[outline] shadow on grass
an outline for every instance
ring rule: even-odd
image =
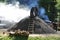
[[[9,36],[12,38],[13,37],[13,40],[28,40],[28,36],[20,35],[13,35],[15,36]]]

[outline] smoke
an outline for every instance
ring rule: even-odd
[[[18,21],[30,15],[30,9],[33,7],[38,7],[38,0],[7,0],[7,4],[9,5],[3,4],[5,3],[0,3],[0,16],[6,17],[5,18],[5,20],[13,21],[18,22],[20,22]],[[44,14],[46,13],[44,8],[42,7],[40,8],[39,9],[39,13],[38,13],[40,18],[42,18],[46,21],[47,19],[49,22],[49,19],[47,15]]]
[[[20,4],[21,5],[25,5],[29,7],[31,9],[33,7],[38,6],[38,0],[17,0]]]
[[[26,5],[27,6],[31,9],[33,7],[40,7],[38,5],[38,1],[40,0],[18,0],[21,5]],[[46,13],[45,8],[41,7],[39,9],[39,14],[38,12],[39,17],[46,21],[46,22],[49,21],[50,21],[48,17],[45,13]]]
[[[41,18],[46,22],[51,22],[46,14],[46,12],[45,8],[41,7],[39,10],[39,14],[38,12],[40,18]]]
[[[4,18],[1,20],[7,20],[13,22],[11,21],[18,22],[22,19],[30,15],[30,10],[28,8],[24,9],[25,8],[19,8],[18,3],[16,3],[13,7],[12,4],[7,5],[4,3],[0,3],[0,16]]]

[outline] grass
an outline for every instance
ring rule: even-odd
[[[30,37],[29,40],[60,40],[60,37]]]
[[[21,36],[3,36],[5,37],[0,36],[0,40],[60,40],[60,37],[55,37],[51,36],[47,37],[33,37]]]

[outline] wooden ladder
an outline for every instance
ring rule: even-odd
[[[29,21],[28,31],[31,33],[34,33],[34,18],[30,18]]]

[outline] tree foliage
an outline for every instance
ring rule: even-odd
[[[57,1],[55,0],[39,0],[38,4],[39,2],[39,6],[41,6],[45,8],[46,12],[46,13],[51,21],[55,21],[55,18],[57,18],[57,10],[55,6],[57,3]]]
[[[58,2],[56,6],[57,8],[58,14],[57,19],[59,23],[60,21],[60,0],[57,0],[57,2]]]
[[[6,0],[0,0],[0,2],[4,2]]]

